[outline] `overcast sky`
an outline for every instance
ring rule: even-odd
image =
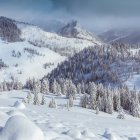
[[[95,30],[105,30],[108,28],[119,26],[139,26],[140,24],[140,0],[0,0],[0,12],[1,16],[5,16],[10,17],[15,19],[29,22],[33,22],[37,21],[41,23],[51,19],[55,19],[64,21],[68,21],[72,19],[77,19],[82,25]]]

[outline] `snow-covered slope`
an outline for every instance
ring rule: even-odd
[[[46,74],[52,70],[53,68],[57,66],[57,64],[65,59],[65,57],[63,57],[47,48],[42,48],[36,47],[25,41],[25,42],[8,43],[1,41],[0,42],[0,57],[8,67],[0,70],[0,81],[7,80],[8,80],[12,77],[18,78],[20,81],[25,82],[26,79],[30,77],[41,78]],[[47,63],[51,63],[49,68],[49,65],[46,69],[42,66]]]
[[[101,112],[96,116],[95,110],[86,109],[79,107],[79,100],[74,101],[74,107],[70,108],[70,111],[68,111],[66,105],[67,101],[64,97],[60,97],[54,96],[56,100],[57,104],[57,109],[48,108],[49,101],[53,95],[45,95],[45,97],[47,104],[43,106],[35,106],[31,103],[32,104],[26,104],[26,110],[19,110],[11,106],[17,101],[21,102],[23,98],[26,98],[27,94],[25,91],[13,91],[1,93],[0,98],[0,127],[1,125],[0,134],[1,139],[1,133],[5,132],[2,140],[14,140],[13,137],[17,140],[25,140],[32,139],[36,140],[35,137],[42,136],[41,129],[44,134],[44,140],[140,140],[140,131],[139,127],[140,120],[139,118],[135,118],[125,113],[125,119],[123,120],[117,119],[118,113],[114,112],[112,115]],[[14,116],[8,112],[14,112],[18,116]],[[12,123],[18,123],[14,128],[9,124],[15,125]],[[13,116],[15,119],[10,119],[10,123],[8,120]],[[32,133],[30,136],[28,132]],[[25,123],[23,125],[22,121]],[[26,118],[22,116],[28,117]],[[40,129],[36,128],[39,127]],[[5,139],[10,138],[12,139]],[[4,125],[7,124],[7,126]]]
[[[83,36],[82,36],[83,34],[79,34],[79,38],[77,37],[70,38],[65,36],[66,37],[53,33],[47,32],[43,30],[36,26],[25,24],[17,22],[17,25],[21,31],[21,38],[25,40],[35,44],[39,46],[53,48],[74,48],[78,50],[81,50],[86,47],[91,46],[100,45],[103,43],[99,41],[94,41],[90,39],[94,39],[90,37],[92,36],[87,36],[85,31],[84,33],[84,37]],[[87,38],[84,38],[86,36],[88,37]]]

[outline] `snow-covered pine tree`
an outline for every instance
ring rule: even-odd
[[[46,103],[45,96],[43,94],[42,97],[41,105],[45,105]]]
[[[99,107],[97,105],[96,110],[96,114],[99,114]]]
[[[140,117],[140,106],[138,98],[138,95],[134,89],[133,94],[134,97],[132,98],[132,102],[131,113],[134,117]]]
[[[74,100],[76,100],[77,89],[74,83],[70,80],[69,79],[69,83],[67,87],[67,92],[66,96],[68,99],[70,95],[72,95]]]
[[[27,102],[29,105],[32,99],[32,96],[30,91],[27,95]]]
[[[92,109],[96,109],[96,103],[97,95],[96,97],[97,92],[97,88],[95,84],[93,83],[95,82],[90,82],[88,86],[89,94],[90,95],[89,98],[89,107]]]
[[[46,94],[50,93],[49,92],[49,83],[48,79],[44,79],[41,83],[41,93]]]
[[[110,87],[108,87],[107,90],[107,101],[106,112],[110,114],[112,114],[114,110],[113,105],[113,97],[112,92]]]
[[[68,111],[70,111],[69,100],[67,100],[67,107]]]
[[[7,87],[6,81],[5,81],[2,83],[3,87],[3,91],[7,91],[8,90]]]
[[[33,103],[35,105],[40,105],[40,103],[38,95],[40,93],[34,92],[34,96]]]
[[[34,100],[33,104],[35,105],[39,105],[40,104],[39,97],[40,96],[38,96],[40,92],[40,86],[41,88],[40,83],[39,81],[38,81],[34,83],[34,91],[33,89],[34,96]]]
[[[81,96],[82,91],[81,90],[81,85],[80,82],[77,86],[77,93]]]
[[[73,96],[71,94],[69,97],[69,107],[73,107],[74,105]]]
[[[3,90],[3,86],[1,82],[0,84],[0,92],[4,91]]]
[[[55,78],[54,80],[51,86],[52,86],[51,89],[53,94],[57,94],[57,82]]]
[[[119,112],[118,110],[119,113],[117,117],[119,119],[125,119],[124,112],[122,108],[120,106]]]
[[[84,108],[88,108],[89,102],[89,95],[86,93],[85,92],[83,96],[81,96],[80,101],[80,106]]]
[[[120,93],[118,89],[114,89],[113,92],[114,92],[113,95],[114,93],[113,101],[114,105],[113,103],[114,109],[114,110],[119,111],[121,106],[120,97]]]
[[[61,91],[63,95],[66,95],[67,92],[68,82],[67,80],[64,80],[62,84],[61,82]]]
[[[59,83],[57,81],[56,86],[56,92],[57,96],[61,96],[62,94],[61,87]]]
[[[57,108],[57,105],[55,100],[54,97],[53,97],[49,104],[49,107],[52,108]]]

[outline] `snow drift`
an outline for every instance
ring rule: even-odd
[[[10,118],[9,118],[5,125],[5,127],[1,130],[0,135],[0,140],[44,140],[44,136],[43,133],[40,128],[39,128],[32,122],[26,118],[21,116],[14,116]]]

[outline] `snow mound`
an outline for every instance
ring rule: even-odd
[[[71,137],[76,139],[81,138],[81,134],[80,130],[76,129],[72,130],[74,129],[72,129],[68,131],[67,134],[67,135],[71,136]]]
[[[5,125],[5,127],[1,130],[0,135],[0,140],[44,140],[44,136],[43,133],[40,128],[39,129],[36,125],[26,118],[21,116],[14,116],[10,118],[9,118]]]
[[[18,109],[25,109],[26,108],[24,104],[21,102],[17,101],[14,103],[14,107]]]
[[[10,116],[21,116],[26,117],[25,114],[24,114],[21,112],[13,110],[10,111],[6,113]]]
[[[94,137],[96,136],[92,133],[93,132],[88,129],[87,129],[85,130],[84,130],[82,134],[86,137]]]
[[[121,140],[121,138],[112,132],[110,131],[112,130],[109,129],[105,130],[105,131],[103,136],[109,140]]]

